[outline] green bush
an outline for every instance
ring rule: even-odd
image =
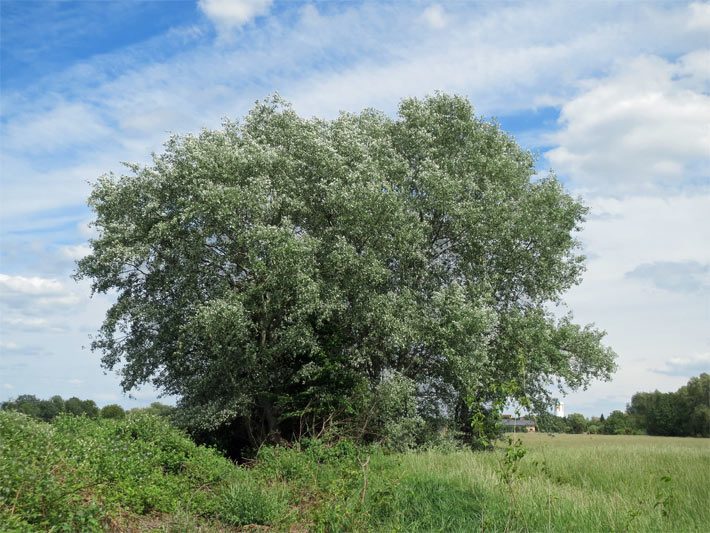
[[[17,524],[27,523],[37,530],[53,529],[75,531],[101,530],[111,517],[126,511],[139,514],[154,512],[171,513],[181,506],[198,515],[214,514],[217,510],[211,492],[234,479],[238,471],[233,464],[213,450],[198,446],[162,418],[140,414],[127,416],[124,420],[102,419],[61,415],[50,425],[15,412],[1,411],[0,416],[0,516],[5,524],[21,529]],[[2,531],[11,527],[3,524]]]

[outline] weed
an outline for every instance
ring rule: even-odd
[[[283,491],[263,485],[256,480],[249,477],[245,477],[226,488],[219,498],[218,515],[223,522],[238,526],[254,524],[259,525],[272,525],[283,519],[288,513],[288,504]]]

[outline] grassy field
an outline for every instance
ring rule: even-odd
[[[345,440],[334,444],[306,440],[291,448],[262,447],[255,461],[245,467],[232,464],[214,451],[197,446],[162,419],[139,416],[120,421],[62,417],[51,425],[12,413],[0,412],[0,531],[239,531],[243,530],[314,531],[710,531],[710,440],[655,437],[523,434],[520,445],[501,444],[496,451],[434,450],[392,455],[373,447],[359,447]]]
[[[411,502],[403,501],[397,507],[400,511],[391,515],[380,523],[387,530],[418,530],[626,531],[710,531],[710,440],[633,436],[562,435],[527,434],[520,437],[527,452],[518,462],[518,470],[505,481],[506,463],[502,454],[460,452],[451,454],[425,453],[383,459],[398,462],[397,470],[404,483],[399,490],[412,495]]]

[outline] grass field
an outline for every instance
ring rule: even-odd
[[[396,462],[401,482],[399,491],[413,496],[395,507],[400,510],[380,522],[385,530],[422,530],[626,531],[710,531],[710,440],[636,436],[559,435],[525,434],[520,437],[527,450],[509,484],[501,479],[506,464],[500,454],[461,452],[443,455],[438,453],[412,454],[383,460]]]
[[[306,440],[291,448],[262,447],[255,461],[246,467],[233,465],[214,451],[198,447],[164,421],[153,417],[130,417],[123,421],[62,417],[51,425],[12,413],[0,412],[0,531],[230,531],[253,530],[286,531],[670,531],[710,531],[710,439],[621,436],[521,434],[519,447],[503,443],[496,451],[434,450],[392,455],[373,447],[359,447],[345,440],[333,444]]]

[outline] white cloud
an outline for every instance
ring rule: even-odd
[[[590,391],[571,394],[567,402],[572,410],[583,409],[587,412],[599,411],[598,398],[604,396],[630,398],[633,393],[642,390],[675,390],[687,381],[688,373],[659,373],[657,369],[666,369],[669,358],[687,358],[696,353],[704,353],[709,346],[707,292],[680,290],[670,279],[656,280],[629,276],[629,272],[643,272],[642,265],[707,265],[710,261],[710,224],[704,223],[710,210],[710,193],[669,195],[665,197],[637,196],[618,198],[594,198],[590,200],[591,214],[581,235],[584,251],[589,256],[583,282],[568,293],[565,299],[574,313],[576,320],[582,323],[593,322],[609,333],[606,341],[618,354],[619,369],[610,383],[595,383]],[[625,402],[619,401],[616,408],[623,408]]]
[[[642,264],[661,262],[696,262],[702,264],[710,263],[710,224],[705,223],[710,212],[710,193],[700,194],[681,194],[664,196],[636,196],[625,198],[595,197],[587,201],[591,211],[582,235],[585,251],[589,255],[588,270],[585,275],[585,282],[619,280],[623,279],[626,273],[633,270]]]
[[[198,5],[205,15],[222,31],[236,29],[248,23],[257,17],[267,14],[271,8],[272,0],[199,0]]]
[[[6,390],[10,390],[14,389],[14,387],[13,385],[8,383],[5,383],[1,386]]]
[[[62,256],[66,258],[74,261],[79,260],[91,253],[91,249],[88,245],[80,244],[78,245],[68,245],[60,247],[60,252]]]
[[[83,383],[83,380],[75,378],[68,380],[68,383],[74,385],[79,385]]]
[[[12,328],[29,329],[27,330],[44,328],[49,325],[49,321],[44,318],[19,316],[13,317],[7,317],[3,315],[1,318],[2,323]]]
[[[445,12],[441,5],[435,4],[430,6],[425,9],[422,15],[423,20],[434,29],[442,29],[447,26],[447,20]]]
[[[62,285],[58,280],[39,277],[12,276],[4,274],[0,274],[0,293],[17,293],[31,295],[57,295],[63,293],[64,289]]]
[[[688,27],[692,29],[710,30],[710,3],[704,2],[693,2],[689,7]]]
[[[76,305],[81,300],[78,294],[56,279],[35,276],[31,277],[0,274],[0,294],[3,304],[17,310],[22,310],[27,313],[45,313],[55,307],[64,307]]]
[[[666,361],[664,365],[654,371],[660,373],[675,376],[682,376],[688,378],[698,375],[703,372],[710,372],[710,352],[684,357],[672,357]]]
[[[78,224],[77,229],[80,235],[85,238],[88,239],[97,237],[98,233],[95,228],[92,224],[93,220],[89,219]]]
[[[83,104],[63,101],[58,103],[52,102],[51,107],[37,111],[33,110],[13,118],[3,130],[3,140],[4,148],[28,154],[49,153],[56,152],[60,150],[96,142],[111,135],[112,130],[98,115],[95,109]]]
[[[20,217],[33,211],[83,203],[88,193],[87,182],[108,171],[122,172],[118,161],[147,162],[151,151],[159,151],[169,132],[182,133],[219,125],[222,116],[239,117],[254,100],[276,90],[293,101],[298,111],[306,115],[335,116],[340,110],[357,111],[367,106],[392,111],[401,97],[445,90],[468,95],[480,113],[503,114],[542,105],[560,105],[576,92],[579,78],[607,70],[615,58],[627,58],[641,48],[655,53],[682,54],[707,41],[702,30],[688,30],[689,10],[688,6],[648,6],[642,10],[623,5],[547,3],[505,4],[501,7],[447,4],[447,32],[425,32],[410,23],[422,14],[421,6],[366,4],[319,12],[312,5],[296,8],[290,18],[270,17],[265,28],[243,27],[243,37],[224,47],[203,43],[159,61],[148,61],[135,49],[78,64],[65,73],[38,82],[44,93],[4,93],[2,169],[2,219]],[[70,149],[59,158],[44,161],[30,156],[28,150]],[[687,54],[683,68],[696,70],[703,57]],[[674,173],[678,167],[675,160],[658,162],[659,172]]]
[[[18,343],[14,341],[0,341],[0,351],[4,357],[7,356],[19,356],[23,358],[30,356],[38,356],[45,355],[46,351],[41,346],[33,345],[26,345]]]
[[[686,180],[708,175],[710,164],[710,96],[686,86],[684,74],[703,63],[701,57],[707,57],[696,52],[694,56],[686,57],[673,64],[657,57],[643,57],[618,65],[614,74],[609,77],[588,82],[585,90],[562,107],[560,122],[563,128],[550,137],[558,146],[545,154],[555,170],[570,177],[576,188],[604,194],[681,186]],[[704,72],[699,68],[691,74],[700,75]]]

